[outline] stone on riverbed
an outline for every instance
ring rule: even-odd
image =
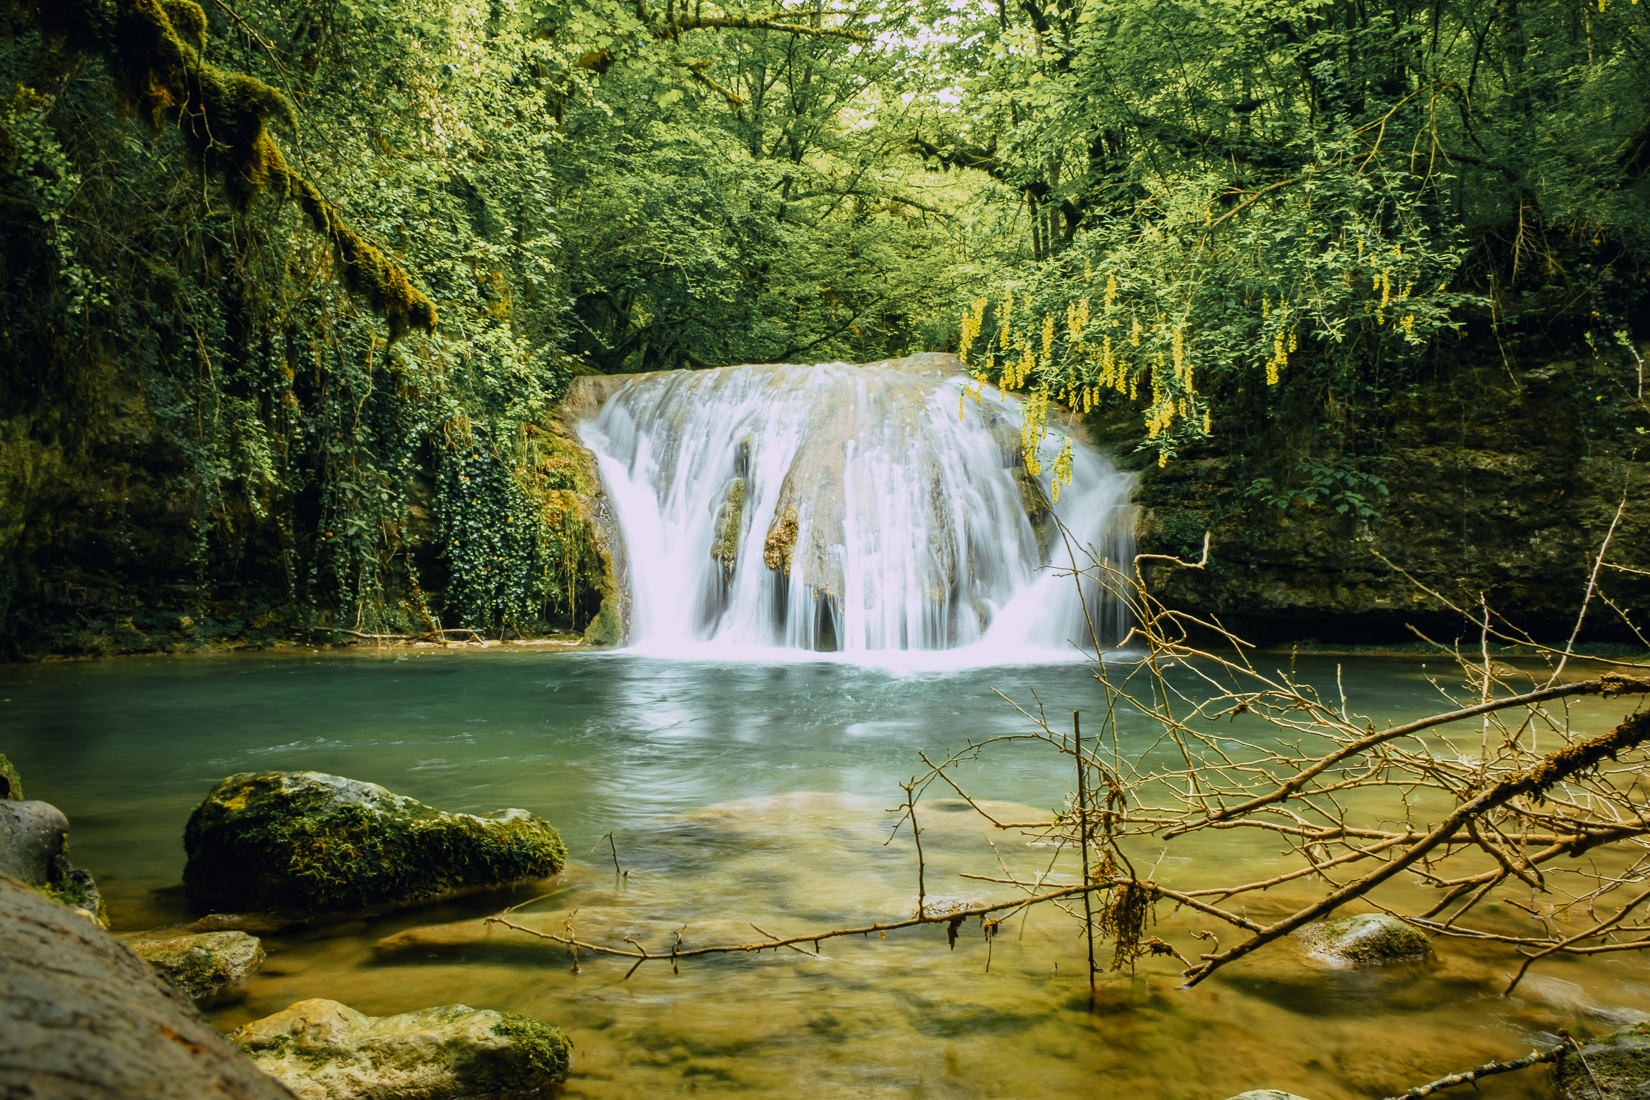
[[[436,1100],[465,1097],[523,1100],[553,1094],[568,1073],[569,1045],[558,1029],[518,1014],[451,1005],[375,1019],[331,1000],[309,999],[238,1029],[229,1037],[261,1067],[306,1100]]]
[[[275,913],[301,920],[389,911],[555,875],[566,863],[566,849],[548,822],[520,809],[501,810],[487,816],[443,812],[374,784],[315,772],[266,772],[236,774],[219,782],[192,815],[186,827],[184,884],[190,901],[199,910]]]
[[[198,1006],[203,1008],[244,999],[250,978],[264,962],[265,955],[261,940],[238,930],[156,938],[129,939],[126,943],[159,974]]]
[[[1560,1100],[1593,1100],[1600,1095],[1610,1097],[1650,1097],[1650,1022],[1641,1022],[1583,1046],[1578,1050],[1566,1050],[1554,1067],[1554,1083]]]
[[[68,818],[56,807],[46,802],[0,798],[0,874],[9,875],[77,911],[101,926],[107,927],[108,921],[102,897],[89,873],[73,865],[68,858]],[[8,791],[20,791],[21,785],[13,769],[5,780]]]
[[[1431,942],[1425,933],[1388,914],[1367,913],[1333,918],[1307,926],[1300,933],[1310,954],[1335,966],[1348,967],[1378,966],[1392,963],[1423,961],[1432,955]]]

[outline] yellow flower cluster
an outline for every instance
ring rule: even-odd
[[[1088,295],[1066,302],[1060,310],[1043,313],[1009,291],[995,306],[984,297],[970,302],[962,319],[959,349],[974,382],[959,398],[959,417],[969,394],[979,395],[978,386],[993,382],[1005,391],[1026,391],[1022,445],[1027,472],[1038,475],[1045,465],[1035,451],[1044,434],[1050,400],[1087,414],[1102,403],[1108,394],[1134,402],[1147,386],[1151,395],[1143,420],[1148,439],[1163,439],[1178,422],[1187,422],[1206,433],[1213,427],[1207,406],[1196,394],[1192,331],[1185,319],[1174,320],[1159,310],[1144,317],[1123,298],[1117,272],[1099,275],[1091,265],[1085,268],[1084,281],[1100,284],[1099,309]],[[994,339],[982,338],[986,315],[996,310]],[[1070,475],[1055,461],[1056,480]]]
[[[1266,384],[1270,387],[1279,384],[1281,371],[1288,363],[1289,354],[1298,349],[1298,328],[1292,325],[1285,329],[1281,322],[1273,334],[1273,353],[1265,364]]]

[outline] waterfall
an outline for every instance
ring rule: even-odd
[[[1065,536],[1043,503],[1053,462],[1068,437],[1053,427],[1042,438],[1042,493],[1023,470],[1020,404],[1014,397],[966,392],[954,357],[930,355],[878,364],[766,365],[640,375],[623,382],[577,430],[596,457],[617,534],[628,601],[628,646],[642,651],[684,656],[835,652],[852,661],[883,662],[893,656],[945,650],[948,664],[1078,657],[1088,650],[1091,618],[1104,646],[1116,644],[1124,628],[1123,608],[1091,576],[1073,578],[1070,545],[1083,567],[1093,558],[1126,565],[1132,550],[1130,476],[1117,471],[1095,450],[1074,441],[1071,479],[1055,505]]]

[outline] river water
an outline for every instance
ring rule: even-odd
[[[530,890],[266,939],[269,960],[246,1001],[215,1014],[224,1029],[318,995],[378,1016],[452,1002],[524,1012],[562,1025],[576,1045],[570,1097],[665,1095],[991,1097],[1039,1096],[1220,1097],[1264,1085],[1323,1100],[1384,1095],[1488,1060],[1518,1056],[1562,1028],[1596,1029],[1650,1006],[1645,964],[1624,958],[1542,964],[1511,999],[1495,996],[1510,967],[1464,943],[1442,943],[1435,966],[1399,971],[1324,972],[1291,941],[1275,945],[1184,991],[1173,959],[1143,961],[1138,974],[1104,973],[1091,1005],[1079,922],[1051,908],[1006,923],[991,942],[969,923],[950,947],[943,926],[823,942],[818,949],[647,963],[627,978],[628,960],[585,956],[576,968],[566,950],[480,919],[544,894],[520,913],[522,923],[621,946],[628,936],[654,949],[745,941],[905,917],[916,907],[918,862],[905,829],[890,839],[903,782],[924,769],[920,760],[1034,726],[996,691],[1065,727],[1074,708],[1096,718],[1102,691],[1085,664],[906,671],[820,661],[756,664],[669,662],[621,652],[379,650],[349,653],[155,658],[0,667],[0,747],[20,769],[28,796],[54,802],[70,816],[72,854],[103,886],[118,931],[182,923],[183,823],[216,779],[239,771],[308,768],[372,781],[446,809],[479,812],[520,805],[555,822],[574,857],[564,876]],[[925,894],[1005,899],[1012,888],[968,876],[1072,872],[1021,836],[993,831],[945,789],[919,803]],[[1059,753],[1018,743],[993,746],[955,772],[959,785],[1009,819],[1045,820],[1073,786]],[[1442,709],[1417,661],[1301,662],[1301,675],[1343,685],[1363,710],[1388,719]],[[1282,857],[1262,841],[1250,850],[1179,848],[1156,868],[1160,882],[1193,886],[1267,867]],[[1540,1079],[1529,1072],[1484,1082],[1484,1096],[1537,1096]],[[1164,911],[1155,931],[1191,954],[1196,921]],[[1123,716],[1121,748],[1146,744],[1156,732]]]

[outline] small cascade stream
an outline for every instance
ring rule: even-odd
[[[952,356],[920,356],[876,365],[752,366],[640,376],[621,385],[580,428],[580,437],[596,456],[619,538],[629,597],[628,646],[642,651],[679,656],[837,653],[850,660],[878,663],[896,655],[945,652],[947,664],[1077,657],[1092,650],[1090,620],[1102,646],[1116,645],[1125,628],[1123,608],[1095,579],[1095,569],[1074,577],[1072,564],[1126,563],[1132,552],[1131,479],[1091,448],[1073,441],[1072,476],[1051,516],[1049,473],[1068,436],[1052,426],[1041,441],[1041,486],[1023,472],[1020,402],[994,393],[966,396]]]

